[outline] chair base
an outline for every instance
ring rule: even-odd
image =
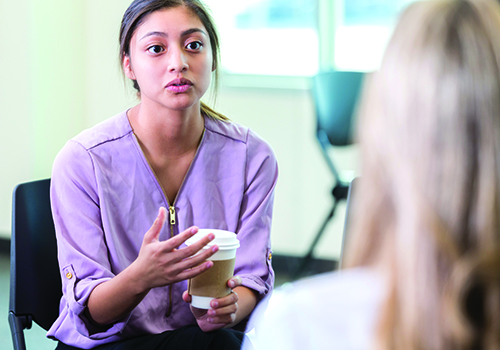
[[[12,336],[14,350],[26,350],[26,345],[23,330],[31,328],[32,324],[31,317],[25,316],[17,316],[10,310],[8,318]]]
[[[332,207],[329,213],[325,219],[314,239],[307,253],[303,258],[302,262],[296,270],[292,275],[292,277],[294,280],[298,279],[302,275],[304,271],[307,266],[311,261],[313,257],[314,250],[325,230],[327,225],[330,221],[334,215],[337,206],[339,201],[347,199],[349,187],[350,186],[339,181],[332,190],[332,194],[334,198],[334,202]]]

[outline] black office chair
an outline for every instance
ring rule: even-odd
[[[312,259],[314,250],[328,224],[334,215],[338,203],[347,198],[349,183],[342,179],[328,151],[333,146],[347,146],[353,143],[353,132],[355,121],[354,117],[365,73],[342,71],[329,71],[317,74],[312,81],[312,92],[316,114],[317,124],[316,135],[321,151],[334,178],[335,184],[331,192],[333,199],[332,207],[313,240],[307,253],[293,275],[294,280],[299,278]]]
[[[30,329],[33,321],[47,331],[58,316],[60,299],[62,295],[61,281],[58,264],[55,231],[51,212],[49,191],[50,185],[50,178],[18,185],[14,190],[13,201],[11,248],[10,265],[10,283],[9,322],[13,340],[14,350],[26,350],[24,329]]]

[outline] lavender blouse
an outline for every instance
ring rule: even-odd
[[[76,347],[88,349],[106,343],[143,334],[154,334],[196,323],[188,304],[183,301],[181,295],[187,288],[187,281],[151,290],[141,303],[125,318],[107,327],[97,327],[90,322],[86,312],[87,300],[94,287],[121,272],[137,258],[143,238],[155,219],[161,205],[169,209],[169,218],[159,238],[163,241],[193,225],[203,228],[224,229],[236,232],[241,245],[237,252],[235,274],[241,276],[243,285],[255,291],[263,298],[273,288],[274,274],[271,265],[270,235],[274,190],[277,179],[277,164],[271,148],[251,130],[232,122],[225,122],[205,117],[205,131],[196,155],[174,202],[169,203],[134,135],[125,111],[85,131],[66,143],[55,159],[52,176],[51,199],[58,244],[58,255],[63,288],[59,317],[46,335]]]

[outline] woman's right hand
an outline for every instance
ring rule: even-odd
[[[166,209],[162,206],[155,221],[149,230],[145,234],[138,258],[124,270],[113,278],[96,286],[88,298],[88,309],[90,316],[95,323],[102,325],[110,324],[130,313],[143,299],[152,288],[172,284],[196,276],[211,267],[214,263],[205,260],[217,251],[218,247],[214,246],[195,255],[199,251],[214,238],[214,234],[210,234],[188,247],[177,249],[183,242],[192,236],[199,230],[195,227],[189,228],[176,236],[165,241],[159,241],[159,234],[164,225],[166,218]]]
[[[164,241],[159,241],[159,234],[163,227],[166,220],[167,214],[166,208],[161,207],[154,223],[144,236],[139,255],[134,264],[141,282],[145,290],[157,287],[169,285],[195,276],[210,268],[214,264],[210,261],[205,261],[219,249],[216,245],[195,255],[199,251],[215,237],[212,233],[201,239],[197,242],[187,247],[176,249],[184,242],[198,232],[198,228],[193,226],[182,232],[174,237]]]

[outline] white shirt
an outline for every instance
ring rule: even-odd
[[[255,350],[274,349],[300,350],[321,349],[367,349],[371,348],[380,305],[384,297],[384,290],[381,277],[369,269],[353,269],[319,275],[291,284],[287,284],[276,290],[270,299],[267,311],[265,303],[261,303],[252,318],[251,323],[255,325],[255,333],[250,338]],[[253,348],[247,340],[242,349],[249,350]]]

